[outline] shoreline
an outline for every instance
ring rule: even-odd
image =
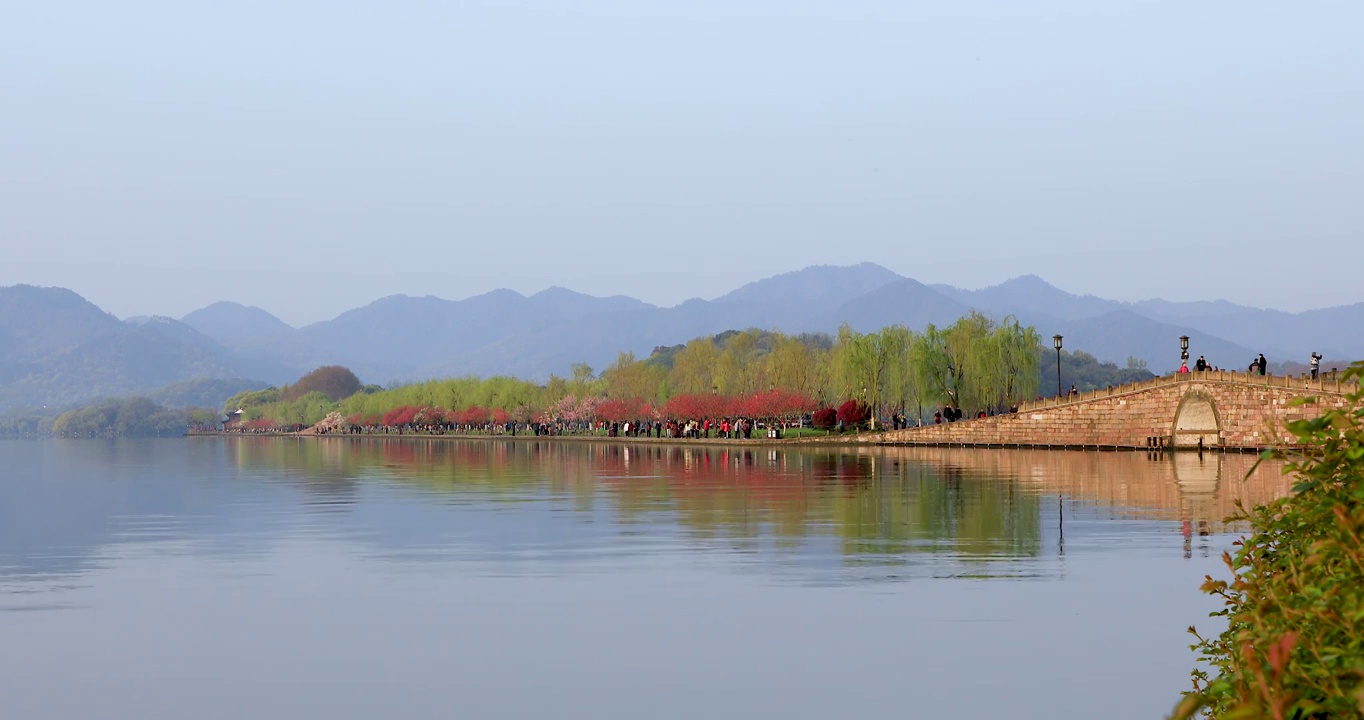
[[[928,441],[914,442],[883,440],[884,432],[855,434],[851,436],[825,436],[821,437],[732,439],[720,438],[671,438],[577,435],[475,435],[453,434],[444,435],[409,433],[401,434],[317,434],[305,432],[263,433],[192,432],[183,437],[268,438],[396,440],[461,441],[578,442],[689,447],[764,447],[800,449],[823,446],[838,447],[926,447],[972,449],[1081,451],[1088,452],[1206,453],[1235,454],[1259,453],[1268,448],[1250,447],[1212,446],[1199,451],[1196,447],[1171,447],[1154,448],[1141,446],[1081,444],[1016,444]]]

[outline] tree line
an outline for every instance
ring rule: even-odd
[[[209,430],[216,424],[217,414],[211,410],[166,409],[145,396],[106,400],[91,406],[68,411],[59,416],[51,427],[51,433],[58,436],[73,437],[159,436],[166,437],[183,435],[189,427],[196,425]]]
[[[336,412],[357,423],[382,424],[398,409],[433,409],[468,420],[532,422],[570,414],[628,414],[706,411],[727,414],[808,412],[853,400],[868,407],[872,424],[899,412],[910,418],[932,417],[934,410],[947,405],[970,413],[986,410],[1004,412],[1037,395],[1042,349],[1037,331],[1009,317],[998,323],[979,313],[972,313],[945,327],[930,325],[921,333],[896,324],[871,333],[859,333],[845,325],[835,334],[789,334],[751,329],[698,338],[682,345],[656,348],[646,359],[625,351],[600,373],[584,363],[574,364],[566,376],[552,375],[544,384],[508,377],[466,377],[435,380],[382,389],[353,382],[332,382],[350,393],[341,398],[300,385],[241,393],[228,400],[225,411],[244,410],[245,420],[311,425]]]

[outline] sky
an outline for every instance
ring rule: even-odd
[[[396,293],[457,299],[504,287],[529,294],[551,286],[672,305],[691,297],[715,297],[753,280],[815,264],[876,263],[923,282],[976,288],[1031,272],[1066,290],[1117,299],[1219,300],[1296,310],[1364,301],[1359,272],[1364,245],[1364,3],[1060,1],[746,0],[517,2],[292,0],[79,2],[44,0],[0,8],[0,283],[68,286],[115,315],[179,315],[221,299],[258,305],[299,326]]]

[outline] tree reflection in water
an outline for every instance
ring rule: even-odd
[[[833,452],[751,446],[695,446],[539,440],[322,438],[299,440],[248,437],[232,441],[231,449],[240,467],[268,469],[298,478],[324,502],[343,502],[356,483],[387,481],[453,498],[466,496],[486,502],[566,502],[577,513],[608,511],[620,524],[672,522],[693,538],[730,541],[737,549],[754,548],[766,537],[778,548],[795,548],[814,538],[835,539],[848,561],[872,565],[910,562],[916,554],[947,552],[966,562],[1032,557],[1042,553],[1044,498],[1058,497],[1054,518],[1046,522],[1058,553],[1064,553],[1064,524],[1067,508],[1093,508],[1124,517],[1182,521],[1188,533],[1220,531],[1236,497],[1259,504],[1288,491],[1276,467],[1262,467],[1242,482],[1256,458],[1242,455],[1180,455],[918,448],[862,448]]]

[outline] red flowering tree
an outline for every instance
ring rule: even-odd
[[[395,426],[408,425],[413,423],[420,408],[409,406],[402,406],[385,413],[382,419],[384,425],[391,426]]]
[[[870,416],[870,409],[867,405],[856,400],[848,400],[839,407],[837,413],[838,419],[843,421],[846,427],[854,427],[866,422]]]
[[[611,422],[626,421],[640,418],[641,399],[606,399],[595,407],[595,419]]]
[[[701,394],[682,394],[669,399],[662,409],[662,414],[666,417],[676,419],[700,419],[719,416],[723,413],[726,402],[730,398],[719,398],[713,395]]]
[[[445,411],[437,407],[421,407],[414,416],[412,421],[414,424],[426,426],[433,425],[438,425],[445,422]]]
[[[464,425],[475,426],[488,423],[492,413],[486,408],[475,406],[470,406],[459,412],[457,422]]]
[[[837,420],[837,409],[825,407],[814,411],[812,415],[812,422],[814,427],[820,429],[828,429],[833,428]]]
[[[776,400],[777,416],[792,419],[797,419],[807,413],[811,413],[820,406],[817,401],[798,392],[778,390],[778,396]]]

